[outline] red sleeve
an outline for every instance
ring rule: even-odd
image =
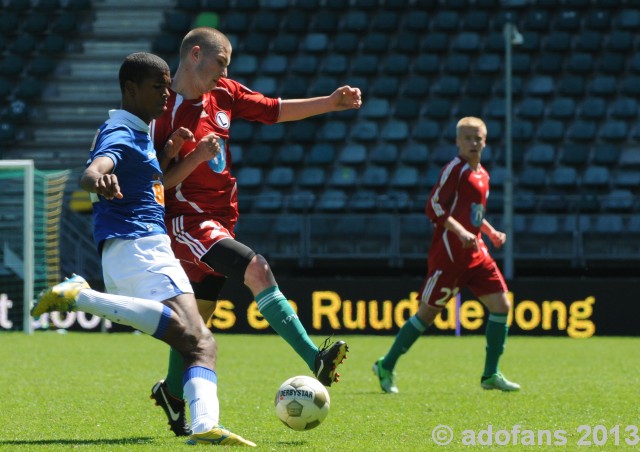
[[[462,165],[460,159],[454,159],[442,169],[438,181],[435,185],[432,190],[426,206],[426,213],[432,222],[442,227],[443,222],[451,215],[452,208],[456,197],[459,175]]]
[[[267,97],[260,93],[251,90],[245,86],[231,79],[223,79],[218,83],[222,82],[232,95],[233,99],[232,116],[234,120],[239,118],[251,121],[255,121],[267,124],[273,124],[277,122],[280,114],[280,99]]]

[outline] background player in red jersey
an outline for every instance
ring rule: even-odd
[[[264,96],[227,77],[227,68],[231,62],[232,47],[227,37],[215,28],[201,27],[190,31],[183,39],[180,50],[180,62],[172,83],[166,112],[152,124],[152,136],[157,150],[165,150],[160,162],[165,170],[166,204],[166,221],[173,249],[186,271],[199,301],[200,312],[206,322],[214,312],[216,301],[226,278],[244,283],[253,294],[261,313],[278,334],[302,357],[316,377],[326,386],[337,380],[336,368],[346,356],[347,344],[341,340],[330,346],[326,341],[320,349],[313,343],[284,295],[280,292],[273,274],[265,258],[234,239],[234,227],[238,218],[237,189],[236,180],[230,172],[232,161],[229,145],[229,128],[233,120],[241,119],[271,124],[302,119],[319,114],[361,107],[361,94],[358,88],[343,86],[327,96],[304,99],[283,100]],[[167,378],[153,386],[152,397],[166,411],[172,430],[178,435],[187,434],[182,397],[182,364],[180,356],[172,350]],[[197,141],[217,139],[223,151],[212,159],[204,161],[201,153],[192,153]],[[180,160],[180,167],[172,167]]]
[[[484,217],[489,188],[489,175],[480,163],[482,152],[486,144],[487,127],[480,118],[466,117],[458,121],[456,143],[460,153],[442,169],[438,182],[432,189],[426,208],[426,213],[434,225],[434,230],[428,260],[428,273],[420,292],[420,305],[417,313],[407,320],[398,333],[388,353],[374,363],[373,370],[378,378],[382,390],[388,393],[397,393],[394,368],[400,356],[406,352],[433,322],[451,298],[456,296],[461,287],[468,287],[490,311],[486,329],[487,342],[485,364],[481,385],[485,389],[499,389],[505,391],[516,391],[521,388],[518,384],[508,381],[498,370],[498,361],[504,350],[508,331],[507,320],[510,304],[507,295],[507,286],[500,271],[482,239],[481,233],[485,234],[496,247],[503,246],[507,235],[495,229]]]

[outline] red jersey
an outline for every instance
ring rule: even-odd
[[[181,215],[203,214],[215,219],[223,219],[229,222],[228,227],[232,228],[238,219],[236,179],[230,173],[232,161],[229,143],[229,129],[232,120],[241,119],[269,124],[277,123],[280,111],[280,99],[266,97],[260,93],[252,91],[234,80],[223,78],[218,81],[216,88],[204,94],[200,99],[188,100],[171,90],[166,111],[151,124],[151,135],[156,149],[161,150],[172,133],[180,127],[187,127],[195,135],[195,142],[185,142],[176,160],[180,159],[192,151],[201,138],[212,132],[221,138],[224,151],[217,157],[201,164],[181,183],[174,188],[166,190],[165,208],[168,219]]]
[[[461,157],[456,157],[443,168],[438,181],[432,190],[426,206],[426,213],[434,225],[434,229],[429,256],[429,268],[436,268],[443,259],[462,267],[470,267],[476,265],[489,253],[481,237],[481,227],[485,214],[486,202],[489,192],[489,173],[479,164],[475,172]],[[479,250],[475,251],[471,248],[464,249],[460,240],[454,233],[444,228],[443,223],[450,216],[458,221],[465,229],[478,236]]]

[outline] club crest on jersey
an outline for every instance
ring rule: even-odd
[[[230,120],[228,116],[225,112],[221,111],[217,112],[215,116],[215,120],[218,125],[219,126],[224,129],[228,129],[230,126]]]
[[[471,206],[471,222],[474,226],[479,227],[482,225],[482,222],[484,218],[484,206],[481,204],[472,203]]]

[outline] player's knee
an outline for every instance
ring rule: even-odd
[[[244,281],[246,286],[254,293],[259,292],[271,286],[275,285],[275,279],[268,263],[262,255],[256,254],[250,262],[245,271],[245,276]]]

